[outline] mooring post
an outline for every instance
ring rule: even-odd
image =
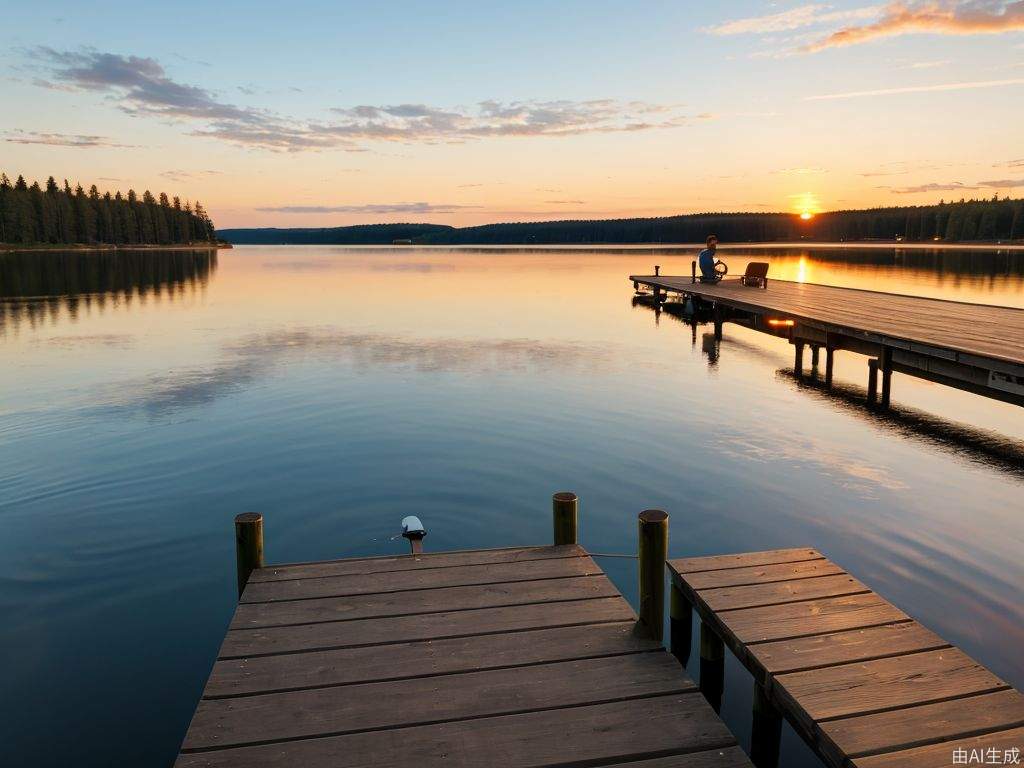
[[[876,400],[878,380],[878,369],[879,365],[877,359],[872,358],[868,360],[869,371],[869,375],[867,393],[867,401],[869,406],[873,406]]]
[[[691,653],[692,639],[692,606],[678,587],[673,583],[670,588],[670,651],[680,662],[685,668],[687,664]]]
[[[578,496],[572,492],[556,492],[552,498],[554,545],[569,545],[577,543],[578,507]]]
[[[256,568],[264,567],[264,551],[263,516],[258,513],[243,513],[235,516],[236,558],[238,594],[241,597],[251,572]]]
[[[697,262],[692,260],[691,265],[691,282],[695,284],[696,280]]]
[[[794,373],[797,378],[803,378],[803,364],[804,342],[799,340],[794,342],[795,352]]]
[[[655,276],[659,276],[660,274],[660,265],[655,265],[654,268],[655,272]]]
[[[715,711],[719,712],[721,708],[721,701],[724,684],[724,643],[715,631],[706,623],[702,619],[700,634],[700,689]]]
[[[882,373],[882,381],[881,400],[880,407],[883,409],[888,409],[890,405],[891,391],[892,367],[892,348],[888,347],[884,347],[882,353],[880,362]]]
[[[826,359],[825,382],[826,388],[831,388],[833,379],[834,348],[829,345],[826,349]]]
[[[782,717],[770,700],[764,686],[755,680],[754,686],[752,728],[751,733],[751,760],[757,768],[777,768],[779,761]]]
[[[661,510],[650,509],[640,513],[638,520],[639,620],[638,624],[645,629],[651,638],[659,642],[663,640],[665,566],[667,558],[668,536],[668,514]]]

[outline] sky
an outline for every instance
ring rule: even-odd
[[[706,211],[819,211],[886,205],[923,204],[965,197],[1024,196],[1024,0],[937,0],[930,2],[608,2],[604,0],[532,2],[258,2],[98,4],[0,1],[0,171],[44,181],[49,175],[105,190],[152,190],[203,202],[219,228],[254,226],[305,227],[403,221],[472,225],[500,221],[657,216]]]

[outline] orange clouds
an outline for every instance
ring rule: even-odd
[[[905,3],[891,3],[878,21],[867,25],[845,27],[816,42],[806,46],[801,50],[811,53],[834,47],[854,45],[879,38],[918,33],[932,33],[961,35],[1002,33],[1024,29],[1024,0],[1009,3],[973,2],[954,4],[946,2],[934,2],[917,5],[909,5]]]

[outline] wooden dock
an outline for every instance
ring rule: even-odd
[[[628,766],[632,768],[740,768],[751,763],[675,658],[637,622],[637,616],[588,553],[576,544],[304,563],[243,570],[244,552],[252,543],[239,537],[239,567],[245,588],[176,762],[177,768],[300,766],[304,768],[371,766],[449,767]],[[664,550],[657,568],[664,573]]]
[[[1024,762],[1024,697],[982,666],[905,614],[814,549],[803,548],[720,556],[676,559],[668,562],[673,584],[673,615],[688,638],[689,624],[682,622],[687,607],[693,606],[701,617],[701,686],[706,689],[705,669],[718,676],[723,641],[755,679],[755,764],[772,764],[771,745],[761,753],[768,758],[758,761],[756,738],[759,730],[777,738],[778,724],[770,720],[783,714],[829,766],[836,768],[935,768],[962,764],[1004,764],[1003,758],[1014,750]],[[998,754],[999,763],[975,759],[980,755]]]
[[[825,383],[830,386],[833,352],[845,350],[869,356],[869,392],[873,402],[877,387],[877,374],[882,373],[881,405],[889,406],[891,376],[894,371],[1024,406],[1024,310],[797,282],[769,280],[766,289],[743,286],[738,279],[728,279],[716,284],[702,283],[689,276],[634,275],[629,278],[637,289],[649,288],[658,302],[671,293],[690,299],[708,309],[720,338],[722,322],[733,321],[789,340],[795,346],[795,371],[802,376],[804,346],[810,347],[816,364],[820,348],[827,352]]]

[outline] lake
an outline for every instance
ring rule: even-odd
[[[399,520],[416,513],[427,526],[426,550],[544,544],[551,540],[550,495],[563,488],[580,494],[580,542],[596,553],[633,553],[638,511],[654,506],[670,512],[670,556],[812,546],[1017,687],[1024,688],[1024,409],[896,375],[891,414],[869,413],[858,400],[867,380],[865,358],[837,353],[834,394],[792,379],[792,349],[785,341],[729,324],[718,346],[707,327],[697,329],[633,301],[630,273],[688,274],[694,248],[471,248],[247,246],[219,252],[0,253],[0,674],[4,754],[11,765],[166,766],[173,760],[235,605],[233,516],[246,510],[264,513],[268,562],[404,553]],[[723,249],[732,272],[769,256],[772,277],[1024,307],[1024,252],[774,247]],[[749,727],[750,677],[729,659],[723,717],[742,738]],[[605,557],[598,561],[635,605],[635,562]],[[786,726],[783,764],[816,765]]]

